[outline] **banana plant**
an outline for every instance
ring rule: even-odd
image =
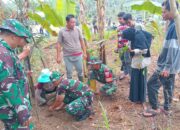
[[[135,1],[130,3],[131,9],[134,10],[140,11],[143,10],[148,12],[152,14],[162,15],[161,14],[162,10],[161,7],[161,3],[152,1],[153,0],[138,0],[140,1]]]
[[[56,0],[56,4],[55,7],[52,6],[47,3],[43,2],[42,2],[39,0],[39,5],[34,12],[30,12],[28,13],[30,18],[34,20],[38,23],[50,33],[54,36],[57,36],[57,32],[56,31],[52,29],[52,26],[56,27],[60,27],[65,25],[65,18],[67,14],[75,14],[75,10],[76,4],[73,0]],[[39,12],[40,12],[44,14],[44,17],[38,13]]]
[[[159,54],[162,47],[163,37],[164,39],[165,33],[163,30],[164,29],[160,22],[156,21],[157,20],[153,20],[149,22],[146,26],[146,30],[150,32],[154,37],[153,43],[155,44],[152,44],[152,48],[154,52],[155,51],[156,54]]]

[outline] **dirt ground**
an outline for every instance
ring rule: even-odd
[[[100,106],[99,102],[101,102],[106,110],[108,119],[109,119],[110,130],[180,130],[180,86],[179,75],[176,76],[176,81],[174,97],[174,101],[172,105],[173,107],[172,109],[173,113],[170,117],[163,114],[160,114],[155,117],[151,118],[146,118],[141,115],[143,110],[141,105],[135,104],[128,100],[129,90],[129,83],[127,79],[117,82],[118,86],[118,90],[114,96],[115,97],[103,97],[95,96],[93,106],[94,110],[94,114],[88,119],[84,121],[78,122],[74,121],[72,117],[63,110],[54,112],[48,112],[48,106],[42,107],[36,106],[33,98],[33,121],[35,122],[37,130],[106,130],[102,114],[102,110]],[[55,49],[46,49],[45,53],[48,62],[48,66],[53,70],[57,69],[59,70],[63,70],[64,66],[59,67],[56,63],[55,58]],[[112,53],[113,48],[112,45],[108,45],[107,56],[109,66],[113,66],[118,60],[118,56]],[[149,68],[148,77],[154,72],[157,60],[157,56],[152,55],[152,63]],[[160,90],[159,99],[160,103],[163,104],[163,98],[162,89]],[[114,71],[118,78],[120,73],[118,64],[117,67]],[[0,124],[0,128],[2,128],[2,124]]]

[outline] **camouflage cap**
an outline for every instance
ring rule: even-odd
[[[59,80],[61,76],[62,77],[64,74],[59,73],[61,72],[53,71],[50,77],[50,78],[52,82],[55,81]]]
[[[97,64],[101,64],[103,62],[96,57],[92,57],[94,56],[90,57],[90,61],[87,63],[91,65]]]
[[[27,43],[31,42],[30,37],[31,39],[32,35],[30,31],[21,23],[17,20],[15,19],[8,19],[3,21],[1,27],[0,25],[0,30],[7,30],[13,33],[18,36],[23,37],[25,37],[27,42],[29,42]]]

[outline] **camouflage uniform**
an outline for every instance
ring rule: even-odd
[[[0,42],[0,120],[4,123],[5,129],[6,130],[30,130],[31,128],[30,127],[32,126],[26,127],[22,126],[24,122],[28,120],[31,115],[30,114],[31,107],[29,95],[29,88],[27,78],[23,70],[23,68],[20,62],[20,61],[14,51],[6,42],[1,39]]]
[[[91,90],[90,90],[88,86],[84,85],[82,82],[71,79],[64,79],[60,84],[57,90],[58,95],[65,94],[64,103],[67,104],[65,108],[67,112],[71,115],[73,115],[76,119],[77,120],[83,120],[87,118],[91,113],[91,106],[93,99],[93,94]]]
[[[103,64],[101,64],[100,67],[100,69],[96,70],[95,69],[91,69],[91,71],[89,73],[89,79],[90,77],[89,81],[90,80],[94,79],[100,82],[101,83],[105,84],[105,85],[101,87],[100,91],[104,94],[108,96],[112,95],[115,91],[116,93],[117,88],[117,87],[118,86],[114,85],[113,81],[114,82],[112,78],[112,81],[111,82],[107,82],[106,79],[106,74],[105,76],[106,71],[108,73],[110,73],[108,74],[112,76],[113,79],[113,74],[112,70],[110,68],[109,69],[107,65]]]

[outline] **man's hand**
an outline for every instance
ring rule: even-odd
[[[32,76],[33,71],[31,70],[29,70],[26,72],[28,76]]]
[[[85,53],[83,53],[83,57],[85,61],[87,58],[87,54]]]
[[[26,56],[28,56],[30,54],[30,50],[31,50],[30,46],[26,46],[23,48],[23,52],[22,53]]]
[[[161,76],[166,78],[169,77],[169,72],[165,70],[161,72]]]
[[[116,53],[118,53],[118,48],[117,48],[113,51]]]
[[[60,64],[62,60],[61,57],[62,56],[57,56],[57,63]]]
[[[32,118],[30,117],[28,120],[23,123],[23,126],[29,127],[30,123],[32,122]]]
[[[30,53],[30,46],[26,46],[25,48],[24,46],[22,53],[19,54],[18,57],[21,61],[22,60],[26,58]]]

